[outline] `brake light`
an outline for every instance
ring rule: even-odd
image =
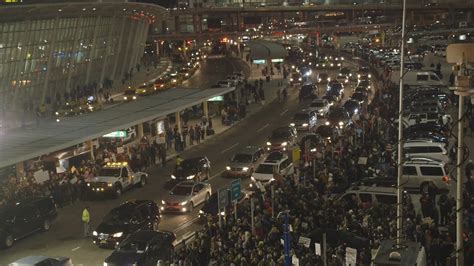
[[[443,182],[448,183],[450,182],[450,177],[448,176],[443,176],[442,178]]]

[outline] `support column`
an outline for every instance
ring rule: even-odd
[[[120,50],[121,54],[118,56],[123,56],[122,65],[120,73],[120,75],[122,75],[126,72],[128,73],[130,70],[130,59],[131,61],[130,48],[131,44],[134,39],[135,35],[136,27],[136,23],[131,23],[133,24],[129,25],[128,38],[125,50],[121,51]],[[121,53],[123,52],[124,54]]]
[[[138,37],[134,39],[136,40],[134,44],[133,51],[133,55],[132,59],[133,65],[135,65],[140,62],[140,59],[143,55],[144,49],[146,44],[146,38],[148,31],[149,27],[147,23],[143,21],[141,22],[140,22],[138,27],[140,27],[137,34]]]
[[[79,50],[81,32],[80,30],[82,19],[81,17],[75,19],[76,23],[75,32],[75,36],[73,46],[71,52],[72,53]],[[74,71],[75,61],[75,56],[71,56],[68,61],[68,71],[66,83],[66,88],[69,94],[71,91],[71,83],[72,75]]]
[[[16,177],[19,178],[25,176],[24,162],[20,162],[16,163]]]
[[[90,140],[87,142],[90,149],[90,156],[93,162],[95,160],[95,156],[94,149],[93,140]]]
[[[41,99],[41,104],[44,104],[46,93],[49,89],[49,79],[51,74],[51,70],[53,63],[53,55],[55,50],[55,46],[56,40],[58,33],[57,31],[59,19],[57,16],[54,20],[54,23],[53,28],[51,32],[50,39],[51,42],[49,46],[50,48],[48,52],[47,73],[46,71],[45,80],[43,86],[42,94]]]
[[[120,57],[122,56],[122,47],[124,40],[123,36],[124,34],[126,22],[126,18],[124,17],[122,20],[122,24],[120,34],[118,40],[117,39],[118,46],[114,53],[114,62],[110,79],[114,80],[117,75],[116,76],[116,72]],[[119,74],[119,78],[123,73],[123,72]]]
[[[30,47],[30,43],[32,34],[32,24],[30,20],[28,20],[24,22],[25,24],[25,30],[21,35],[21,42],[23,46],[21,47],[20,54],[19,58],[27,58],[28,60],[28,53],[30,57],[33,52],[32,50],[29,51]],[[17,106],[18,106],[22,107],[27,100],[28,100],[28,96],[26,94],[26,90],[15,89],[13,100],[9,99],[13,103],[15,110]],[[21,76],[22,74],[22,65],[24,64],[17,63],[20,64],[20,69],[18,69],[16,76]],[[19,94],[23,94],[21,95],[20,96],[20,105],[17,105],[17,101]],[[23,78],[18,78],[15,80],[23,80]],[[22,111],[26,113],[26,110]]]
[[[94,56],[96,52],[95,50],[97,45],[97,37],[100,26],[101,17],[99,15],[96,19],[95,23],[93,36],[92,43],[92,48],[90,53],[89,51],[89,55],[86,73],[85,82],[86,85],[89,84],[90,79],[90,75],[92,66],[92,59]]]
[[[137,125],[137,135],[139,140],[141,140],[144,136],[144,134],[143,123],[141,123]]]
[[[178,113],[177,111],[175,115],[176,119],[176,124],[178,127],[178,131],[181,135],[182,130],[181,119],[180,111],[178,111]]]
[[[114,31],[116,22],[116,18],[114,17],[108,19],[110,19],[110,26],[108,35],[107,40],[106,47],[106,51],[105,53],[102,67],[99,82],[100,86],[103,86],[103,81],[104,81],[106,69],[110,69],[107,66],[107,65],[109,61],[109,57],[110,57],[112,53],[110,48],[112,44],[112,35]]]
[[[204,116],[209,118],[209,113],[208,102],[207,100],[203,102],[203,112]]]

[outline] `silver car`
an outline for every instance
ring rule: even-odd
[[[250,177],[256,168],[256,167],[263,159],[264,150],[260,147],[252,146],[247,146],[238,152],[234,154],[228,163],[224,172],[224,176],[229,177],[241,177],[239,176]]]
[[[160,209],[161,211],[182,212],[192,212],[195,206],[208,201],[212,192],[210,184],[202,182],[192,181],[184,181],[177,184],[162,201]]]

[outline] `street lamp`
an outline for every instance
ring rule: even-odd
[[[474,43],[459,43],[457,44],[449,44],[446,50],[446,60],[448,63],[457,64],[453,68],[457,73],[455,87],[452,88],[459,97],[458,122],[458,136],[457,159],[456,170],[457,168],[456,201],[456,266],[464,266],[463,229],[463,196],[462,192],[463,180],[462,176],[463,150],[463,131],[464,101],[464,97],[474,95],[474,81],[472,76],[469,76],[467,69],[467,64],[474,63]]]

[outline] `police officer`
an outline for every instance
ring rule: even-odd
[[[90,214],[87,206],[86,206],[83,211],[82,213],[83,231],[84,237],[88,237],[90,234],[89,235],[90,225]]]

